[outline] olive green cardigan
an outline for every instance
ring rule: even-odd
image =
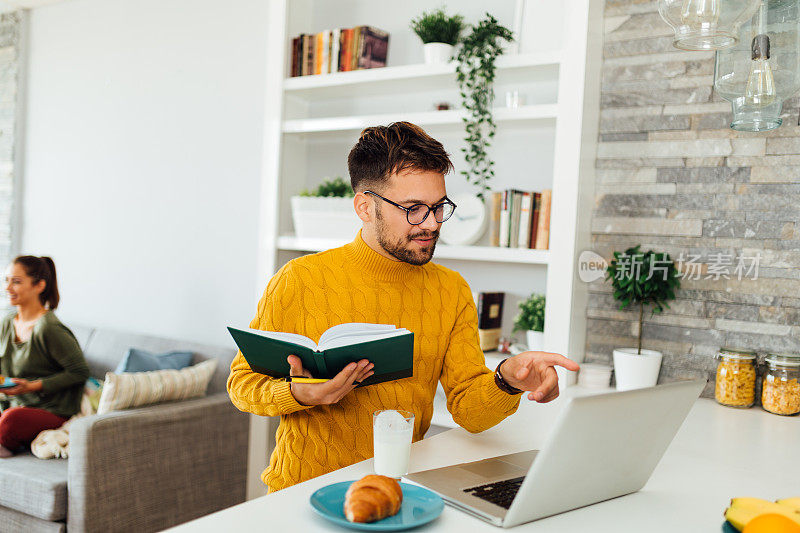
[[[16,310],[4,318],[0,324],[0,373],[8,377],[42,381],[42,389],[36,392],[13,396],[0,395],[0,409],[18,406],[34,407],[46,410],[63,417],[68,418],[79,412],[84,385],[89,375],[89,369],[78,342],[73,334],[56,316],[52,311],[46,312],[34,325],[31,337],[28,341],[16,344],[13,320],[16,315]]]

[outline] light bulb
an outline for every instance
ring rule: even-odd
[[[751,66],[745,90],[745,104],[749,106],[758,107],[764,107],[769,105],[775,101],[776,93],[773,73],[769,62],[770,52],[770,44],[769,37],[765,34],[759,34],[752,40]]]
[[[684,25],[696,27],[704,27],[715,26],[718,22],[720,14],[720,0],[683,0],[681,11],[681,20]]]
[[[745,101],[747,105],[758,107],[764,107],[774,102],[776,95],[773,73],[768,59],[756,59],[751,62],[751,67],[745,91]]]

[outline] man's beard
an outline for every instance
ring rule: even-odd
[[[427,264],[431,259],[434,252],[436,243],[438,239],[439,231],[431,232],[427,232],[423,230],[413,234],[399,238],[395,241],[390,241],[380,210],[376,209],[376,226],[378,243],[383,249],[398,260],[417,266]],[[433,238],[429,251],[424,250],[417,252],[409,249],[408,246],[414,238]]]

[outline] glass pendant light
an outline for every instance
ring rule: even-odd
[[[760,5],[760,0],[659,0],[659,11],[662,17],[675,31],[674,47],[685,50],[719,50],[735,45],[739,29],[743,22],[751,18]]]
[[[782,124],[781,113],[783,102],[800,90],[800,34],[798,30],[800,0],[764,0],[753,19],[742,25],[739,35],[739,42],[736,46],[717,52],[716,57],[714,86],[719,95],[731,102],[733,113],[731,128],[741,131],[767,131],[778,127]]]

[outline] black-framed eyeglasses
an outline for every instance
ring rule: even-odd
[[[448,199],[432,206],[421,203],[414,204],[409,207],[405,207],[383,197],[372,191],[367,190],[363,193],[372,195],[380,199],[405,211],[408,223],[412,225],[418,225],[423,223],[432,211],[435,219],[438,223],[443,223],[451,217],[456,207],[455,203]]]

